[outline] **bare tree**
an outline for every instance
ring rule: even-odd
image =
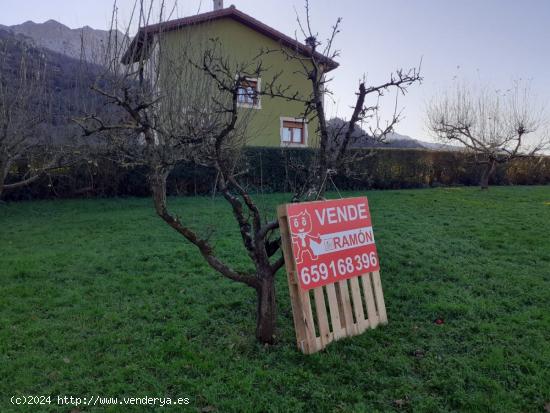
[[[520,157],[531,157],[547,148],[549,143],[548,136],[544,129],[543,110],[537,106],[531,96],[529,87],[516,83],[513,87],[505,91],[491,91],[486,88],[475,90],[465,85],[458,85],[455,90],[435,98],[427,108],[427,126],[441,142],[461,145],[466,152],[472,153],[475,157],[475,162],[482,167],[480,182],[481,189],[488,189],[490,180],[493,176],[498,164],[503,164]]]
[[[1,33],[0,38],[0,196],[7,190],[18,188],[32,183],[45,173],[57,167],[64,154],[63,146],[55,143],[52,128],[55,114],[48,81],[48,66],[44,55],[41,51],[6,33]],[[18,172],[7,178],[14,170]]]
[[[312,93],[304,97],[280,83],[277,75],[267,82],[261,94],[268,97],[303,102],[305,115],[319,117],[321,134],[320,161],[314,178],[306,184],[322,192],[323,174],[342,163],[354,125],[376,109],[364,106],[365,96],[369,94],[379,95],[393,86],[405,92],[406,86],[420,79],[416,71],[406,74],[401,71],[386,84],[370,88],[361,82],[356,109],[341,142],[337,145],[328,137],[323,96],[325,86],[326,60],[316,50],[320,43],[313,41],[308,54],[297,55],[287,48],[263,52],[249,62],[236,62],[226,55],[221,43],[212,39],[189,38],[168,47],[162,24],[151,25],[154,6],[141,0],[136,2],[134,15],[139,26],[138,33],[130,44],[122,44],[118,53],[110,53],[122,59],[126,66],[119,65],[117,58],[113,59],[107,71],[92,87],[113,108],[108,115],[91,113],[77,120],[85,135],[103,136],[109,149],[126,162],[143,164],[148,167],[148,177],[157,214],[170,226],[196,247],[210,266],[225,277],[253,288],[257,294],[256,338],[263,343],[273,343],[275,336],[276,310],[275,275],[284,263],[280,250],[280,239],[277,233],[278,224],[274,211],[262,211],[247,188],[240,180],[243,171],[239,169],[241,150],[250,138],[249,123],[254,111],[239,109],[239,99],[243,99],[243,85],[249,78],[258,78],[266,70],[262,63],[262,54],[279,52],[292,59],[300,59],[306,76],[312,80]],[[240,236],[253,268],[249,272],[241,273],[219,257],[208,236],[193,228],[188,219],[194,213],[185,210],[180,217],[168,209],[166,181],[173,168],[183,160],[214,168],[217,174],[215,185],[227,203],[235,219]],[[154,19],[161,22],[171,17],[162,2]],[[112,40],[111,47],[119,47],[119,42]],[[337,26],[329,42],[330,46],[337,31]]]
[[[310,81],[311,93],[305,97],[293,91],[289,85],[282,85],[272,82],[267,85],[267,94],[291,101],[304,102],[304,119],[317,120],[319,141],[314,159],[304,170],[308,171],[305,183],[296,192],[293,200],[314,199],[322,198],[326,190],[327,181],[337,174],[352,175],[354,168],[358,161],[373,154],[350,150],[350,146],[354,140],[366,138],[376,142],[384,142],[387,135],[392,132],[401,119],[402,110],[398,110],[398,96],[406,94],[411,85],[421,82],[420,65],[407,70],[399,69],[390,74],[388,81],[378,84],[369,84],[365,75],[359,82],[354,105],[351,108],[351,117],[346,121],[341,123],[335,128],[331,128],[326,113],[326,100],[332,97],[330,86],[332,79],[329,75],[331,68],[327,61],[331,61],[339,56],[339,50],[335,48],[335,39],[340,31],[342,19],[338,18],[331,30],[329,37],[324,41],[319,40],[319,34],[312,29],[310,1],[305,0],[305,18],[296,13],[299,30],[311,52],[307,58],[296,52],[290,52],[285,49],[263,50],[261,54],[280,53],[287,59],[299,62],[301,67],[301,75]],[[388,119],[383,120],[380,113],[382,98],[391,92],[395,92],[395,102],[392,116]],[[365,130],[368,134],[356,133]]]
[[[260,76],[264,68],[257,62],[233,62],[225,56],[218,41],[207,39],[189,39],[172,48],[164,47],[164,33],[151,24],[151,20],[164,21],[170,14],[162,4],[154,16],[153,1],[147,5],[142,1],[136,1],[135,20],[139,25],[138,34],[130,44],[112,39],[109,55],[112,59],[108,68],[92,87],[112,109],[103,114],[91,113],[76,120],[86,135],[100,136],[109,152],[128,165],[146,165],[156,213],[171,227],[197,248],[208,264],[223,276],[256,289],[258,300],[256,335],[261,342],[273,343],[276,314],[274,275],[283,264],[282,256],[275,256],[279,246],[273,238],[277,220],[266,220],[248,192],[238,181],[240,150],[247,140],[247,126],[254,111],[238,110],[238,101],[242,91],[241,85],[247,78]],[[212,167],[217,171],[216,188],[227,202],[237,223],[244,247],[254,267],[250,273],[241,273],[219,257],[208,236],[191,227],[187,217],[192,215],[192,211],[185,211],[181,217],[170,211],[167,204],[166,180],[176,165],[185,161]]]

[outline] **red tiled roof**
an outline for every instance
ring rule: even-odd
[[[122,62],[128,64],[131,60],[136,61],[131,57],[140,55],[140,50],[144,43],[151,40],[153,36],[146,35],[177,30],[187,26],[209,22],[225,18],[230,18],[245,25],[254,30],[272,39],[293,50],[295,50],[306,56],[311,56],[311,49],[306,45],[276,30],[231,6],[230,7],[205,13],[152,25],[141,28],[123,57]],[[340,64],[316,51],[315,56],[329,67],[329,71],[335,69]]]

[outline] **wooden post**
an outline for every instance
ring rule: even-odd
[[[291,301],[295,328],[298,348],[305,354],[309,354],[318,351],[316,341],[314,325],[309,294],[302,291],[296,278],[296,273],[292,251],[290,237],[288,233],[288,226],[286,209],[284,205],[278,207],[278,217],[282,242],[283,256],[284,256]]]

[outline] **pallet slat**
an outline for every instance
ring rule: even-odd
[[[382,288],[381,283],[380,275],[378,271],[372,273],[372,275],[376,304],[378,312],[379,320],[381,324],[387,324],[387,317],[385,305]]]
[[[328,318],[326,309],[326,305],[323,291],[323,287],[318,287],[314,289],[314,297],[320,338],[322,349],[332,341],[332,334],[329,327]]]
[[[371,273],[368,273],[360,277],[362,282],[365,301],[366,301],[367,312],[369,327],[374,329],[379,323],[379,318],[376,310],[375,303],[374,295],[372,287],[371,278]]]
[[[342,322],[340,318],[340,313],[339,306],[334,284],[329,284],[325,286],[327,292],[327,296],[329,305],[329,309],[332,327],[332,331],[335,339],[337,339],[345,336],[345,331],[342,327]]]
[[[344,320],[344,327],[348,336],[356,335],[356,328],[354,323],[351,302],[347,280],[342,280],[337,283],[337,288],[339,288],[340,293],[341,305],[341,309],[343,313],[340,318]]]
[[[309,292],[300,291],[300,294],[302,303],[301,310],[302,310],[301,315],[304,325],[305,332],[306,350],[306,354],[310,354],[316,352],[322,348],[318,346],[313,316],[309,294]]]
[[[287,242],[283,242],[282,247],[285,264],[293,314],[294,325],[295,329],[298,348],[304,353],[309,352],[309,345],[304,322],[302,315],[303,311],[302,310],[303,304],[300,293],[300,287],[295,281],[295,269],[293,263],[292,250],[291,252],[290,246]],[[281,237],[288,239],[288,231],[286,215],[286,208],[283,206],[279,206],[278,211]]]
[[[366,328],[368,323],[365,319],[364,315],[363,304],[358,279],[359,278],[355,277],[350,279],[350,287],[353,303],[353,307],[358,333],[363,332]]]

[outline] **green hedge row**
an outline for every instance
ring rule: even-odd
[[[478,185],[481,170],[475,164],[473,157],[459,152],[446,152],[405,149],[377,149],[371,156],[355,163],[353,167],[354,175],[349,177],[339,176],[334,178],[335,185],[341,190],[417,188],[423,187],[467,185]],[[124,168],[108,160],[101,160],[96,162],[85,162],[59,171],[41,179],[29,186],[5,193],[4,198],[10,200],[23,200],[87,196],[102,197],[125,196],[148,196],[149,192],[146,179],[146,170],[142,167]],[[274,192],[290,192],[304,180],[304,166],[308,165],[314,152],[306,149],[246,148],[240,165],[241,173],[240,178],[251,191]],[[502,185],[521,185],[550,184],[550,157],[533,159],[518,159],[506,165],[500,165],[491,184]],[[217,174],[209,168],[186,164],[182,164],[174,170],[169,179],[168,189],[170,195],[203,195],[212,194]]]

